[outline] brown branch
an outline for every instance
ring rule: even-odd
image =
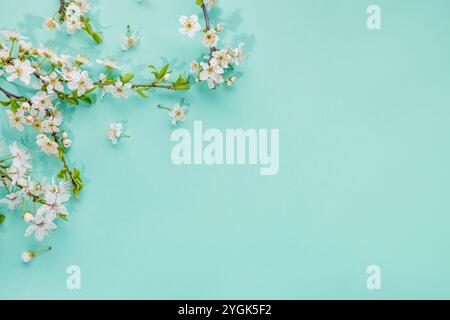
[[[0,86],[0,90],[7,98],[12,99],[10,98],[19,99],[24,98],[26,97],[19,96],[12,93],[1,87]]]
[[[60,15],[60,21],[61,23],[64,22],[64,13],[66,5],[65,0],[60,0],[60,6],[58,12]]]
[[[206,26],[206,30],[207,32],[211,30],[211,28],[209,16],[207,9],[205,4],[203,3],[201,6],[203,13],[205,21]],[[210,52],[211,56],[213,52],[217,50],[217,48],[216,47],[212,47],[210,50]]]

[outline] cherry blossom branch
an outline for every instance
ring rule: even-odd
[[[60,21],[61,23],[64,22],[64,18],[63,20],[65,8],[66,5],[65,0],[60,0],[60,6],[58,11],[60,15]]]
[[[64,1],[66,0],[59,0],[59,8],[53,16],[46,19],[44,26],[49,30],[59,29],[59,24],[54,18],[55,16],[59,15],[59,23],[61,24],[65,24],[65,26],[70,33],[75,33],[75,31],[82,29],[98,44],[102,43],[103,41],[100,33],[94,31],[90,23],[90,19],[86,16],[91,7],[90,3],[86,1],[84,2],[80,2],[72,0]]]
[[[29,191],[27,191],[27,195],[36,203],[48,205],[48,203],[40,197],[36,195]],[[11,182],[13,181],[13,180],[10,175],[1,169],[0,170],[0,175],[2,179],[5,179]],[[17,187],[22,190],[22,189],[26,188],[25,187],[19,184],[16,184]]]
[[[201,6],[203,13],[205,21],[206,26],[206,30],[209,31],[211,28],[209,19],[209,15],[207,11],[206,5],[203,3]]]
[[[211,29],[211,28],[209,16],[205,3],[202,3],[201,7],[203,12],[204,18],[205,19],[206,31],[212,30]],[[211,56],[213,52],[217,50],[217,48],[216,47],[212,47],[211,46],[210,51]]]

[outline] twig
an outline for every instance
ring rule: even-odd
[[[19,96],[12,93],[1,87],[0,86],[0,91],[5,94],[6,97],[10,99],[12,98],[17,99],[25,98],[20,96]]]
[[[206,31],[210,31],[211,29],[210,21],[209,19],[209,15],[205,4],[203,3],[201,6],[203,13],[205,21],[206,27]],[[210,52],[211,56],[213,52],[217,50],[217,48],[216,47],[212,47],[210,50]]]

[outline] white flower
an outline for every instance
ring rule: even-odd
[[[196,61],[192,61],[191,64],[191,72],[193,73],[197,73],[200,69],[200,64]]]
[[[29,54],[30,54],[33,48],[31,43],[23,40],[22,39],[19,43],[19,51],[22,52]]]
[[[76,0],[75,4],[79,7],[82,14],[86,14],[91,8],[91,5],[89,1],[85,0]]]
[[[69,33],[72,34],[83,27],[83,24],[79,18],[75,16],[66,16],[65,23],[65,25]]]
[[[24,252],[21,256],[22,261],[25,263],[27,263],[31,261],[34,256],[34,254],[30,252],[26,251],[28,252]]]
[[[125,51],[136,46],[139,40],[139,38],[135,35],[134,34],[129,36],[123,37],[123,39],[122,50]]]
[[[63,117],[61,113],[55,110],[54,110],[51,115],[43,121],[42,120],[41,127],[41,132],[50,133],[56,133],[60,131],[59,127],[63,121]]]
[[[32,67],[30,61],[26,60],[23,62],[18,59],[14,59],[16,60],[13,60],[12,65],[6,65],[5,70],[9,75],[10,76],[6,79],[11,82],[18,78],[25,84],[28,85],[30,84],[31,76],[36,70]]]
[[[244,43],[240,43],[238,47],[233,50],[233,57],[235,62],[238,66],[243,64],[245,60],[246,57],[244,49],[245,44]]]
[[[127,35],[123,37],[122,38],[123,42],[122,46],[122,50],[125,51],[131,48],[135,47],[140,39],[132,30],[130,26],[128,26],[127,29]]]
[[[75,59],[75,63],[79,65],[90,65],[90,62],[89,58],[84,55],[81,54],[77,54],[76,58]]]
[[[52,93],[55,91],[59,92],[63,92],[64,90],[64,86],[62,82],[60,80],[57,73],[55,72],[53,72],[49,75],[51,76],[44,76],[40,78],[46,83],[47,87],[47,91],[48,93]]]
[[[94,84],[92,80],[92,79],[89,78],[89,74],[88,71],[84,71],[80,72],[79,71],[75,71],[70,74],[69,78],[71,79],[68,84],[68,88],[71,90],[75,90],[77,91],[77,95],[80,96],[84,95],[87,91],[93,88],[94,88]]]
[[[73,17],[79,18],[83,13],[81,7],[77,5],[77,3],[72,2],[66,8],[66,17],[71,18],[75,18]]]
[[[26,40],[27,38],[21,35],[20,34],[20,33],[15,30],[2,30],[0,33],[2,36],[10,40],[11,41],[15,41]]]
[[[8,206],[9,210],[13,210],[20,204],[22,199],[20,195],[21,195],[19,190],[18,192],[8,194],[6,197],[0,200],[0,203],[6,204]]]
[[[172,118],[172,124],[175,125],[176,125],[178,121],[183,122],[187,119],[186,118],[187,107],[183,106],[179,105],[181,104],[176,104],[173,108],[169,113],[169,114]]]
[[[224,82],[223,76],[222,75],[224,72],[223,67],[219,66],[217,61],[215,58],[211,59],[209,63],[201,63],[202,69],[200,73],[199,77],[201,81],[207,81],[209,89],[215,89],[217,85]]]
[[[42,91],[39,91],[38,93],[34,95],[31,99],[31,103],[34,109],[38,110],[40,112],[38,113],[43,113],[48,110],[52,110],[53,109],[53,105],[52,101],[51,96],[46,93]]]
[[[197,15],[192,15],[189,17],[185,16],[181,16],[179,20],[179,21],[183,27],[179,29],[179,32],[184,35],[185,34],[192,38],[196,35],[195,34],[201,30],[201,26],[199,22],[197,21],[199,20]]]
[[[30,236],[34,233],[35,237],[37,241],[41,242],[44,240],[45,236],[49,235],[50,231],[56,229],[57,227],[53,220],[51,216],[45,216],[35,215],[37,216],[33,219],[35,224],[31,225],[26,229],[25,234],[26,237]]]
[[[65,148],[69,148],[71,147],[73,142],[71,141],[73,140],[67,139],[63,139],[63,141],[62,142]]]
[[[36,217],[44,217],[42,216],[50,217],[52,220],[57,218],[60,215],[66,215],[69,213],[63,203],[69,200],[66,193],[52,192],[46,192],[44,197],[46,204],[44,204],[37,210]]]
[[[25,119],[23,111],[20,109],[19,109],[15,112],[11,112],[13,111],[7,110],[5,111],[7,115],[9,124],[11,127],[16,129],[20,132],[22,132],[24,129],[24,125]]]
[[[203,43],[206,47],[211,48],[215,47],[217,44],[219,40],[219,38],[216,31],[213,29],[211,29],[205,33],[203,37]]]
[[[212,53],[212,55],[217,61],[220,66],[224,68],[228,68],[229,67],[229,63],[232,57],[230,57],[230,56],[227,49],[222,49],[221,51],[217,50]]]
[[[47,135],[43,134],[41,134],[37,136],[36,141],[37,144],[43,151],[45,153],[48,155],[58,155],[58,144],[54,141],[50,140]]]
[[[10,57],[9,56],[10,49],[6,47],[5,47],[1,49],[0,50],[0,60],[6,60]],[[4,71],[2,70],[0,70],[0,75],[4,73]]]
[[[9,147],[9,149],[13,158],[12,165],[13,167],[18,168],[23,168],[27,170],[31,168],[29,161],[31,157],[27,150],[19,148],[16,142],[13,142]]]
[[[114,123],[114,122],[109,124],[108,137],[109,141],[110,139],[113,145],[117,144],[118,140],[122,135],[122,131],[123,125],[120,123]]]
[[[114,97],[119,98],[128,98],[130,91],[132,87],[132,84],[130,83],[123,84],[119,79],[114,85],[109,85],[105,87],[105,90],[113,95]]]
[[[225,26],[221,23],[220,23],[216,25],[215,29],[218,33],[219,32],[223,31],[224,27]]]
[[[32,213],[28,211],[26,212],[25,212],[23,216],[23,220],[27,223],[32,223],[34,219],[34,217]]]
[[[203,3],[209,8],[207,9],[211,9],[213,6],[217,4],[218,0],[203,0]]]
[[[105,66],[108,70],[112,70],[117,69],[115,70],[120,70],[120,68],[116,60],[115,60],[111,58],[108,58],[104,60],[97,59],[96,62],[101,65]]]
[[[44,27],[48,30],[50,30],[59,29],[59,25],[57,21],[51,17],[50,17],[46,19],[44,23]]]
[[[47,193],[52,193],[56,195],[58,203],[62,204],[70,200],[71,194],[68,187],[68,183],[61,181],[61,182],[57,184],[52,183],[54,184],[45,185],[44,187],[45,191],[44,194]]]

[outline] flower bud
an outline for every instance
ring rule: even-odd
[[[63,139],[63,143],[64,147],[68,148],[72,146],[72,140],[68,139]]]
[[[34,121],[34,120],[33,116],[29,115],[27,116],[26,116],[24,120],[25,124],[30,125],[32,125]]]
[[[221,23],[217,24],[217,25],[215,29],[217,32],[221,32],[224,28],[223,24]]]
[[[29,223],[33,222],[34,218],[31,212],[29,211],[28,211],[24,213],[23,218],[25,222]]]
[[[171,74],[170,73],[166,73],[163,78],[164,81],[168,81],[170,78]]]
[[[64,131],[62,133],[62,137],[63,139],[67,139],[68,137],[68,133]]]
[[[33,253],[27,251],[22,254],[21,258],[24,263],[27,263],[31,261],[34,255]]]
[[[21,109],[26,112],[30,111],[31,107],[29,103],[27,102],[26,102],[21,105]]]

